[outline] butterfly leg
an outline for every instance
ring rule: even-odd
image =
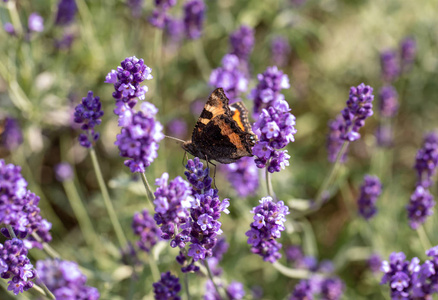
[[[216,171],[217,167],[216,164],[215,164],[210,161],[210,163],[207,159],[207,166],[208,168],[208,163],[209,163],[214,166],[213,179],[213,185],[216,190],[217,188],[215,181]]]

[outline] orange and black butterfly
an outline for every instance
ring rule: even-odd
[[[192,134],[192,139],[183,143],[182,148],[194,156],[210,161],[215,161],[226,164],[232,163],[245,156],[253,156],[252,152],[252,148],[257,140],[256,136],[252,131],[251,126],[248,120],[248,112],[242,102],[235,103],[229,106],[229,100],[226,96],[222,88],[217,88],[210,96],[197,122]]]

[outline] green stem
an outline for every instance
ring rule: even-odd
[[[67,195],[67,197],[75,215],[82,233],[87,244],[89,246],[95,249],[99,240],[91,221],[88,215],[87,211],[82,202],[73,181],[71,180],[63,181],[63,185]]]
[[[160,278],[160,274],[159,269],[157,265],[154,257],[152,254],[152,253],[147,256],[149,264],[154,282],[157,282]]]
[[[46,253],[46,254],[54,259],[58,259],[61,257],[59,253],[58,253],[48,244],[42,241],[42,240],[38,235],[37,233],[32,233],[32,237],[38,242],[42,244],[43,248],[43,249]]]
[[[6,226],[8,231],[11,238],[17,238],[17,237],[11,225],[8,225]]]
[[[278,270],[280,273],[290,278],[301,279],[307,279],[312,275],[313,275],[317,274],[304,269],[295,269],[289,268],[281,264],[277,261],[272,264],[274,268]],[[321,275],[323,274],[319,274],[317,275]]]
[[[193,48],[195,55],[195,59],[200,70],[202,76],[205,82],[208,82],[211,70],[211,68],[207,59],[203,45],[201,40],[197,38],[197,40],[192,41]]]
[[[340,150],[337,155],[335,163],[333,164],[328,176],[325,179],[325,180],[321,186],[315,198],[315,203],[314,207],[316,207],[315,211],[316,210],[321,206],[325,197],[323,197],[324,193],[328,190],[328,188],[332,183],[338,172],[341,162],[340,162],[346,150],[349,143],[348,141],[344,141],[344,142]]]
[[[36,279],[38,283],[38,287],[39,285],[43,290],[45,294],[48,298],[56,300],[56,298],[52,293],[42,281],[39,277],[37,272]]]
[[[273,190],[271,178],[271,173],[269,172],[267,166],[265,169],[265,176],[267,191],[268,195],[272,197],[274,199],[276,198],[275,194]]]
[[[209,279],[211,280],[213,284],[217,294],[222,299],[224,299],[228,298],[222,291],[221,289],[220,291],[214,280],[214,278],[212,274],[211,270],[208,264],[207,260],[203,260],[204,264],[207,270]]]
[[[423,225],[420,225],[416,231],[417,231],[418,235],[423,247],[427,250],[433,247],[432,246],[432,245],[429,238],[428,237]]]
[[[18,36],[20,36],[21,35],[23,31],[21,22],[19,16],[16,6],[16,1],[11,0],[13,1],[8,1],[6,4],[8,10],[11,18],[11,21]]]
[[[92,160],[93,166],[95,171],[99,186],[101,190],[104,203],[111,221],[113,227],[115,231],[120,247],[121,249],[127,245],[127,240],[124,234],[109,196],[109,194],[104,181],[94,148],[90,148],[90,153]]]
[[[188,277],[188,273],[185,273],[184,280],[185,291],[187,300],[190,300],[191,298],[189,290]]]
[[[144,185],[145,186],[146,194],[151,211],[154,211],[154,207],[153,200],[155,200],[155,197],[153,192],[149,184],[146,176],[145,173],[141,173],[141,177]]]

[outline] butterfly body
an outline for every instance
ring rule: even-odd
[[[182,148],[194,156],[204,159],[208,161],[214,160],[221,163],[227,164],[232,163],[245,156],[253,156],[252,149],[257,139],[252,131],[249,123],[247,110],[241,102],[235,103],[229,106],[229,101],[222,88],[217,88],[210,96],[201,114],[193,131],[191,140],[183,143]]]

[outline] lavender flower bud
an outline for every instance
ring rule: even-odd
[[[58,3],[58,8],[55,20],[55,24],[57,25],[64,26],[71,24],[74,20],[75,15],[77,11],[77,6],[75,0],[60,0]]]
[[[181,289],[181,285],[180,285],[178,277],[174,276],[169,272],[161,273],[161,279],[157,282],[153,284],[154,292],[154,299],[159,300],[179,300],[181,299],[178,295]]]
[[[365,119],[373,115],[372,106],[373,108],[372,102],[374,98],[373,91],[372,87],[364,85],[363,83],[358,86],[350,88],[350,93],[349,98],[346,103],[347,107],[342,111],[342,115],[344,119],[344,124],[341,129],[342,133],[340,138],[347,141],[354,141],[360,138],[359,130],[365,123]]]
[[[139,248],[146,252],[150,252],[151,248],[157,243],[160,238],[161,234],[162,234],[160,230],[157,226],[153,218],[149,214],[145,208],[141,213],[135,213],[133,219],[132,223],[132,227],[134,234],[140,236],[140,240],[136,242]]]
[[[31,13],[28,19],[28,27],[31,32],[42,32],[44,29],[44,20],[40,15],[36,13]]]
[[[411,229],[416,229],[422,224],[426,221],[427,217],[433,214],[433,207],[435,206],[435,202],[432,195],[431,196],[430,192],[424,187],[419,184],[414,192],[411,196],[410,201],[406,208],[408,213],[409,222]]]
[[[247,90],[248,80],[243,72],[240,71],[239,66],[240,64],[239,59],[236,55],[232,54],[228,54],[223,57],[222,62],[222,67],[213,70],[210,76],[209,83],[212,86],[216,88],[221,87],[224,89],[226,96],[230,99],[230,103],[240,101],[239,95]]]
[[[3,145],[10,151],[13,151],[19,147],[23,142],[23,136],[22,131],[17,120],[13,118],[9,117],[6,117],[4,121],[4,131],[3,131],[1,140]]]
[[[289,213],[289,208],[281,201],[275,203],[271,197],[265,197],[260,200],[260,205],[256,207],[250,212],[254,214],[254,222],[250,224],[251,228],[247,233],[248,239],[248,243],[252,246],[251,251],[256,254],[262,256],[264,261],[268,261],[273,263],[281,257],[279,250],[281,249],[282,245],[275,240],[280,237],[281,233],[285,228],[284,226],[285,218]]]
[[[359,214],[367,220],[368,220],[372,217],[377,213],[376,202],[382,191],[382,185],[378,177],[374,176],[367,175],[364,177],[364,181],[361,187],[360,195],[358,201]]]
[[[78,138],[80,145],[86,148],[91,148],[94,142],[97,141],[100,135],[94,131],[94,127],[101,124],[101,119],[104,113],[101,107],[100,97],[93,97],[93,92],[89,90],[87,97],[82,98],[82,102],[76,106],[74,116],[74,122],[81,124],[81,128],[84,132]]]
[[[280,70],[278,70],[277,66],[273,66],[267,68],[265,72],[261,74],[258,74],[257,78],[259,82],[256,88],[252,90],[249,96],[254,102],[254,115],[256,119],[262,111],[262,109],[271,106],[276,102],[280,100],[284,100],[284,95],[280,94],[281,89],[286,89],[290,88],[289,80],[287,75]]]
[[[401,49],[401,63],[403,72],[409,71],[410,70],[415,59],[417,50],[416,43],[415,39],[411,37],[406,37],[401,43],[400,47]]]
[[[421,185],[427,188],[431,186],[432,182],[432,177],[436,172],[438,164],[438,135],[434,132],[430,132],[425,136],[422,148],[418,150],[416,157],[415,166],[414,166],[417,172],[418,181],[417,179],[417,185]]]
[[[33,287],[33,283],[31,280],[35,278],[37,274],[33,268],[33,266],[27,256],[28,252],[22,241],[16,238],[12,238],[14,239],[5,241],[4,245],[0,244],[0,276],[3,278],[12,278],[8,283],[9,285],[7,289],[17,295]]]
[[[159,147],[159,143],[164,137],[162,131],[163,127],[159,122],[155,120],[155,115],[157,110],[153,104],[146,102],[143,105],[145,113],[141,111],[134,114],[127,123],[126,126],[121,129],[121,133],[117,135],[117,141],[113,144],[117,145],[120,151],[120,156],[130,158],[124,162],[127,167],[129,167],[132,173],[139,172],[143,173],[148,166],[154,161],[157,156],[157,151]]]
[[[283,67],[287,64],[288,60],[291,51],[288,40],[287,39],[281,36],[277,36],[271,40],[271,57],[274,64],[278,66]]]
[[[328,154],[328,158],[329,162],[333,163],[335,162],[339,152],[343,146],[344,142],[341,138],[344,121],[343,117],[339,114],[334,120],[329,121],[328,125],[329,129],[329,133],[327,136],[326,145]],[[345,162],[347,158],[347,152],[346,150],[340,159],[341,164]]]
[[[74,175],[73,170],[70,164],[66,162],[64,162],[57,164],[55,167],[55,171],[56,179],[61,182],[72,180]]]
[[[191,0],[186,2],[184,6],[184,25],[187,38],[192,39],[197,39],[201,36],[202,32],[202,28],[204,19],[205,9],[205,3],[201,0]]]
[[[236,191],[239,196],[244,197],[251,195],[255,195],[259,185],[258,174],[257,168],[253,157],[242,157],[238,162],[230,164],[223,165],[222,169],[225,173],[228,182],[230,182],[233,187]]]
[[[87,278],[80,270],[76,262],[53,259],[55,260],[48,259],[45,260],[41,260],[37,262],[36,267],[38,273],[41,280],[54,295],[58,299],[73,299],[96,300],[101,296],[96,288],[85,285]]]
[[[287,150],[282,151],[278,151],[294,140],[294,135],[297,132],[294,126],[295,124],[295,116],[290,113],[290,109],[287,102],[284,100],[277,100],[272,106],[267,109],[263,109],[257,121],[254,125],[253,128],[257,133],[259,140],[253,148],[253,153],[256,157],[255,162],[258,168],[262,168],[267,167],[267,169],[270,173],[277,172],[289,165],[289,161],[290,156],[287,154]]]
[[[384,86],[380,91],[379,95],[380,101],[379,105],[380,113],[382,117],[390,117],[388,118],[394,117],[398,110],[398,95],[396,90],[393,86],[389,85],[390,86]]]
[[[255,41],[254,34],[254,30],[248,26],[242,25],[241,27],[230,35],[231,53],[237,56],[241,60],[247,61],[248,60],[254,46]]]
[[[400,69],[399,62],[397,58],[397,54],[395,51],[391,50],[387,50],[383,52],[382,52],[380,56],[381,65],[382,73],[383,80],[387,82],[391,82],[395,80],[400,74]]]

